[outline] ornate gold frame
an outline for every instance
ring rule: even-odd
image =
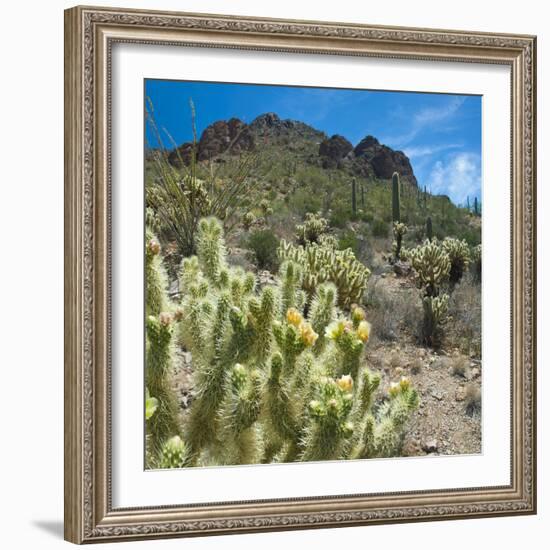
[[[65,11],[65,492],[65,538],[75,543],[345,526],[410,521],[419,521],[536,513],[536,411],[535,407],[536,291],[535,73],[536,37],[528,36],[371,26],[348,24],[82,7]],[[110,497],[110,244],[109,160],[110,116],[110,53],[113,42],[132,42],[262,50],[504,64],[510,67],[512,78],[512,267],[512,439],[511,482],[510,486],[393,494],[357,495],[189,506],[112,509]]]

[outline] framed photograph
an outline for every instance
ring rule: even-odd
[[[528,514],[536,513],[535,234],[536,38],[532,36],[99,8],[77,7],[65,11],[65,539],[80,543]]]

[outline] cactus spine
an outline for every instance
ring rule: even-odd
[[[392,176],[392,216],[393,222],[401,222],[400,201],[400,180],[398,172],[394,172]]]

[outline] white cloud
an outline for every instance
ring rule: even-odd
[[[412,127],[405,133],[395,136],[386,137],[383,142],[393,147],[403,147],[409,143],[425,128],[437,122],[442,122],[451,119],[460,108],[465,101],[465,97],[454,97],[444,105],[436,108],[425,108],[420,110],[411,117],[412,123]]]
[[[437,153],[450,149],[454,149],[463,147],[463,144],[444,144],[442,145],[428,146],[408,147],[404,149],[404,153],[411,159],[417,159],[421,157],[430,156]]]
[[[450,156],[445,162],[440,160],[435,163],[427,180],[427,184],[433,194],[443,194],[448,195],[455,204],[465,204],[468,196],[471,202],[475,196],[481,199],[481,164],[479,155],[472,153],[458,153]]]

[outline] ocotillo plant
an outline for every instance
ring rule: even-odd
[[[282,265],[274,284],[256,290],[253,275],[228,266],[221,227],[216,219],[200,221],[198,229],[197,257],[183,259],[180,282],[183,294],[181,327],[182,339],[192,356],[196,393],[185,428],[185,466],[283,461],[359,458],[377,456],[392,456],[397,453],[408,416],[418,403],[418,397],[405,380],[402,393],[392,390],[379,401],[377,393],[380,377],[366,369],[364,362],[364,346],[369,340],[370,326],[361,307],[353,306],[349,318],[338,309],[338,289],[333,283],[317,284],[306,311],[300,265],[288,259]],[[382,406],[384,400],[392,403]]]
[[[351,196],[352,210],[353,216],[357,216],[357,202],[356,189],[357,183],[355,178],[352,179],[351,190]]]
[[[398,172],[394,172],[392,176],[392,216],[393,222],[401,222],[400,201],[400,180]]]

